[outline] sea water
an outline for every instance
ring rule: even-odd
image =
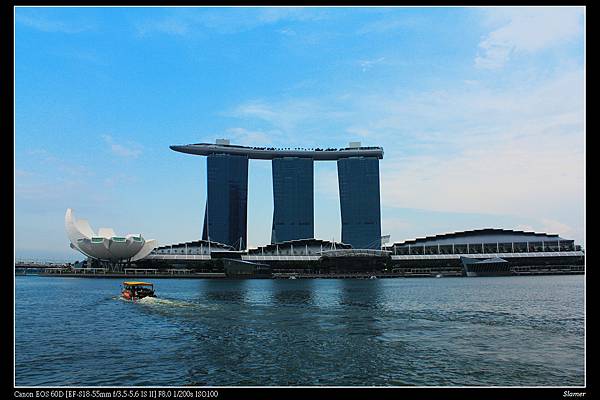
[[[487,278],[429,278],[360,280],[306,279],[288,280],[154,279],[157,297],[132,302],[119,299],[121,280],[24,276],[15,276],[15,384],[22,386],[168,386],[172,385],[217,386],[571,386],[584,385],[584,276],[491,277]]]

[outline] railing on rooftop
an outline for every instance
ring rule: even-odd
[[[172,150],[189,154],[202,155],[220,154],[221,153],[247,156],[251,159],[271,159],[279,157],[303,157],[312,158],[315,160],[336,160],[347,157],[360,156],[383,158],[383,148],[375,146],[335,148],[282,147],[263,147],[205,143],[196,143],[198,144],[178,145],[169,146]]]
[[[191,145],[200,146],[206,146],[225,147],[247,149],[255,150],[272,151],[330,151],[361,150],[383,150],[383,148],[379,146],[369,146],[353,147],[331,148],[319,148],[291,147],[268,147],[250,146],[246,146],[227,144],[203,143],[196,143]]]

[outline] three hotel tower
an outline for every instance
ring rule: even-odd
[[[348,148],[338,149],[298,149],[262,147],[251,147],[232,145],[225,139],[218,139],[215,144],[203,143],[179,146],[170,146],[174,151],[207,156],[207,199],[204,217],[202,239],[230,245],[239,250],[247,248],[248,159],[271,159],[272,165],[274,205],[271,239],[271,243],[279,243],[292,240],[314,238],[314,161],[337,160],[342,229],[341,241],[359,249],[379,249],[381,245],[380,191],[379,176],[379,159],[383,158],[383,149],[379,147],[361,147],[360,142],[351,142]]]

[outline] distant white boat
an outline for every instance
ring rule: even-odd
[[[370,276],[369,279],[377,279],[377,277],[373,275],[374,276]]]
[[[440,278],[444,276],[442,274],[438,274],[437,273],[436,278]]]
[[[288,279],[297,279],[296,276],[292,275],[291,276],[290,275]]]

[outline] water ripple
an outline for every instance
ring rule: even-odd
[[[157,285],[159,297],[143,299],[135,304],[118,299],[119,282],[115,280],[17,277],[15,329],[16,335],[16,385],[82,386],[181,385],[257,386],[320,385],[376,386],[445,385],[583,385],[584,355],[583,277],[574,276],[461,279],[305,280],[286,281],[268,280],[229,281],[193,280],[162,280]]]

